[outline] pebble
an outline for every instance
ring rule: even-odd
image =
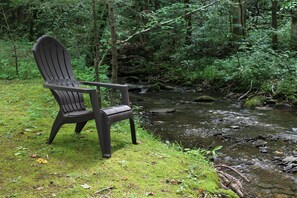
[[[230,126],[231,129],[239,129],[241,127],[237,126]]]
[[[259,150],[260,148],[260,153],[268,153],[268,151],[267,147],[260,147]]]

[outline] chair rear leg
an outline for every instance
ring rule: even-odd
[[[64,123],[63,120],[64,118],[61,112],[59,112],[53,124],[51,131],[50,136],[47,142],[49,144],[51,144],[53,141],[57,133],[61,127]]]
[[[131,118],[129,119],[130,123],[130,128],[131,132],[132,142],[133,144],[137,144],[136,135],[135,127],[135,123],[133,118]]]
[[[84,122],[80,123],[77,123],[75,128],[75,132],[77,133],[80,133],[86,124],[88,122]]]

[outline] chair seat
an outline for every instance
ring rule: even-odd
[[[93,114],[93,111],[86,110],[84,111],[76,111],[64,114],[68,117],[75,117],[80,116],[89,115]]]
[[[116,114],[122,113],[133,110],[131,109],[132,108],[127,105],[118,105],[120,106],[115,106],[103,109],[100,111],[103,113],[107,116],[113,115]]]

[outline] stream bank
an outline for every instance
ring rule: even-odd
[[[204,148],[210,150],[218,146],[223,146],[221,150],[217,151],[218,156],[213,159],[215,164],[226,164],[234,167],[250,178],[251,183],[243,182],[247,197],[297,197],[297,170],[296,166],[297,162],[297,113],[290,111],[286,111],[274,109],[264,110],[243,108],[243,106],[240,102],[222,97],[212,93],[198,93],[190,89],[180,88],[169,89],[158,92],[146,92],[145,87],[139,87],[140,91],[131,93],[132,102],[141,107],[141,113],[144,127],[152,132],[166,142],[177,142],[186,148]],[[215,98],[215,101],[207,102],[195,102],[196,97],[205,95]]]

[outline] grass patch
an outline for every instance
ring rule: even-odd
[[[172,146],[163,144],[141,128],[137,128],[138,145],[132,145],[128,123],[122,122],[112,126],[112,157],[108,159],[102,159],[94,121],[90,121],[80,135],[73,134],[74,125],[69,124],[62,127],[52,145],[46,143],[52,123],[58,110],[58,106],[51,95],[49,90],[42,88],[42,80],[14,80],[12,81],[0,81],[0,151],[0,197],[99,197],[103,196],[112,197],[144,197],[148,196],[163,197],[194,197],[207,193],[215,195],[222,192],[230,196],[235,195],[218,187],[218,177],[210,164],[206,161],[202,155],[192,155],[181,152]],[[43,163],[38,163],[38,158],[44,159]]]

